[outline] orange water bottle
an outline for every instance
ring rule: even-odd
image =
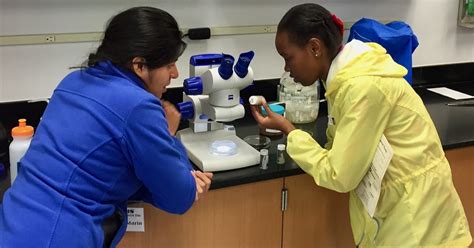
[[[19,126],[14,127],[11,132],[13,139],[9,147],[10,161],[10,168],[11,183],[12,185],[20,169],[20,163],[19,165],[20,160],[24,155],[28,149],[32,139],[34,132],[34,127],[26,125],[26,119],[19,119]]]

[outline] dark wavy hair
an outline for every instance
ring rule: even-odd
[[[293,6],[282,18],[278,25],[277,32],[286,32],[291,42],[301,47],[307,44],[308,41],[312,38],[317,38],[321,40],[328,49],[331,55],[335,56],[338,52],[342,42],[342,36],[336,24],[332,19],[331,13],[323,7],[314,3],[307,3]]]
[[[87,61],[87,66],[91,67],[101,61],[108,60],[114,64],[126,68],[130,68],[134,57],[143,57],[145,60],[144,64],[151,69],[157,68],[177,60],[179,56],[183,53],[186,47],[186,43],[182,39],[182,34],[175,19],[168,13],[160,9],[149,7],[134,7],[119,13],[110,20],[105,31],[103,40],[95,53],[90,54]]]

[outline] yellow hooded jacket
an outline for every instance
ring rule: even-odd
[[[473,241],[461,202],[452,182],[450,167],[444,153],[435,127],[421,99],[403,78],[407,70],[393,61],[384,48],[377,44],[354,40],[349,42],[332,62],[326,84],[329,113],[334,123],[328,125],[327,134],[328,142],[323,149],[309,134],[300,130],[293,130],[288,136],[287,151],[294,161],[307,173],[313,177],[317,185],[339,192],[350,192],[350,216],[355,243],[361,247],[467,247]],[[394,154],[383,180],[380,198],[373,219],[369,216],[364,206],[354,191],[368,170],[383,133],[394,150]]]

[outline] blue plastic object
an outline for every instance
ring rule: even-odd
[[[268,105],[271,111],[272,111],[280,115],[283,115],[284,113],[285,108],[282,106],[278,104],[272,104]],[[267,114],[267,113],[263,106],[261,107],[262,115],[266,116]]]
[[[184,102],[178,103],[178,109],[181,114],[181,119],[190,119],[194,118],[194,114],[195,115],[193,103],[191,101],[188,101]]]
[[[405,79],[412,85],[412,54],[419,44],[416,36],[409,25],[400,21],[391,22],[385,25],[375,20],[366,18],[362,18],[351,27],[348,41],[355,39],[365,42],[374,42],[379,44],[384,47],[394,60],[394,61],[403,66],[409,71],[405,77]]]
[[[242,53],[241,53],[237,62],[234,68],[235,73],[241,78],[244,78],[248,73],[248,68],[250,63],[254,56],[254,52],[252,51],[248,51],[250,52]]]
[[[234,63],[234,59],[233,56],[227,54],[223,54],[224,56],[223,60],[222,60],[221,64],[218,69],[219,74],[222,78],[226,80],[230,78],[232,75],[233,74],[232,67]]]
[[[185,91],[186,95],[198,95],[202,94],[203,90],[203,86],[201,77],[197,76],[198,77],[191,77],[187,79],[184,80],[183,85],[184,93]]]
[[[190,60],[190,64],[194,66],[195,66],[216,65],[221,64],[223,57],[224,57],[223,54],[201,54],[197,55],[191,56]]]

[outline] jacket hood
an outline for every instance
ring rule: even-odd
[[[331,64],[326,82],[327,94],[329,94],[339,88],[343,82],[356,77],[365,76],[377,76],[384,77],[403,78],[407,73],[407,69],[396,63],[383,47],[375,43],[364,43],[355,39],[345,45],[343,49],[335,58]]]

